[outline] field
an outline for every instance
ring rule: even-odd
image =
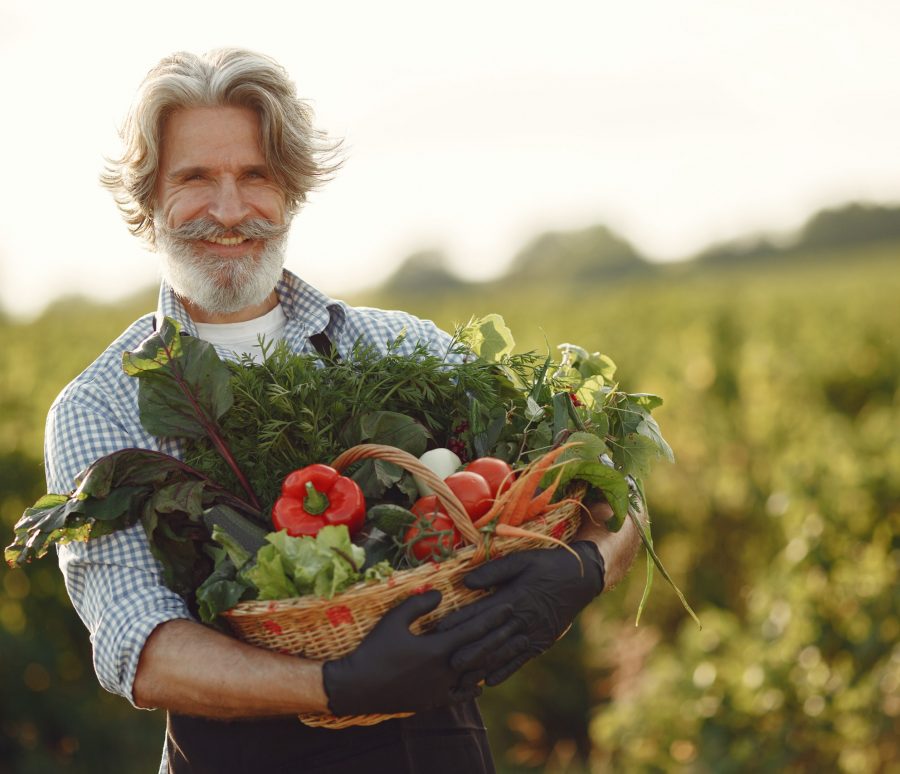
[[[633,624],[646,573],[642,559],[622,586],[601,595],[559,645],[481,701],[501,772],[900,772],[900,598],[897,591],[900,541],[900,246],[889,244],[774,263],[700,272],[680,270],[610,285],[536,285],[526,282],[407,297],[372,294],[355,302],[406,308],[448,327],[473,315],[499,311],[517,336],[519,349],[540,349],[567,340],[612,356],[626,389],[659,393],[667,402],[656,414],[678,462],[658,465],[647,485],[658,552],[702,619],[702,631],[685,615],[673,593],[658,579],[639,627]],[[116,771],[148,771],[158,762],[164,717],[137,711],[95,686],[85,629],[72,611],[52,558],[23,571],[0,571],[0,772],[95,771],[119,760]],[[54,394],[146,306],[99,308],[71,300],[26,326],[0,322],[0,340],[6,361],[0,382],[0,517],[7,533],[23,508],[43,492],[40,463],[43,418]]]

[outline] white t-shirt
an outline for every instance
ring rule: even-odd
[[[287,320],[281,305],[277,304],[271,311],[259,317],[247,321],[232,323],[205,323],[195,322],[198,337],[215,345],[224,347],[236,353],[250,355],[255,362],[262,362],[262,354],[259,344],[260,336],[268,343],[275,343],[283,338]]]

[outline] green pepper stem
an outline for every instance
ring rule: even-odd
[[[303,503],[303,507],[306,512],[312,515],[319,515],[326,511],[330,505],[330,501],[326,495],[316,489],[311,481],[307,481],[305,485],[307,493]]]

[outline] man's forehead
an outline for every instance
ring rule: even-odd
[[[209,167],[222,163],[257,166],[266,164],[260,140],[260,124],[258,115],[250,108],[223,106],[211,107],[193,107],[180,109],[168,116],[162,131],[162,165],[169,168],[196,167]]]

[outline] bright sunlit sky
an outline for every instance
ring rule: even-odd
[[[320,127],[347,140],[347,161],[338,178],[314,195],[295,221],[286,265],[333,296],[354,291],[383,279],[410,253],[421,248],[443,249],[453,270],[471,279],[497,276],[525,243],[540,231],[608,223],[656,260],[675,260],[713,241],[759,230],[782,232],[796,227],[815,209],[849,200],[900,201],[900,4],[891,0],[671,0],[525,2],[385,0],[378,2],[144,2],[0,0],[0,84],[4,93],[0,133],[0,304],[11,313],[32,315],[57,296],[73,292],[111,300],[157,282],[157,260],[125,228],[109,195],[96,182],[105,155],[118,152],[116,130],[147,70],[173,50],[237,45],[269,53],[281,62],[314,105]]]

